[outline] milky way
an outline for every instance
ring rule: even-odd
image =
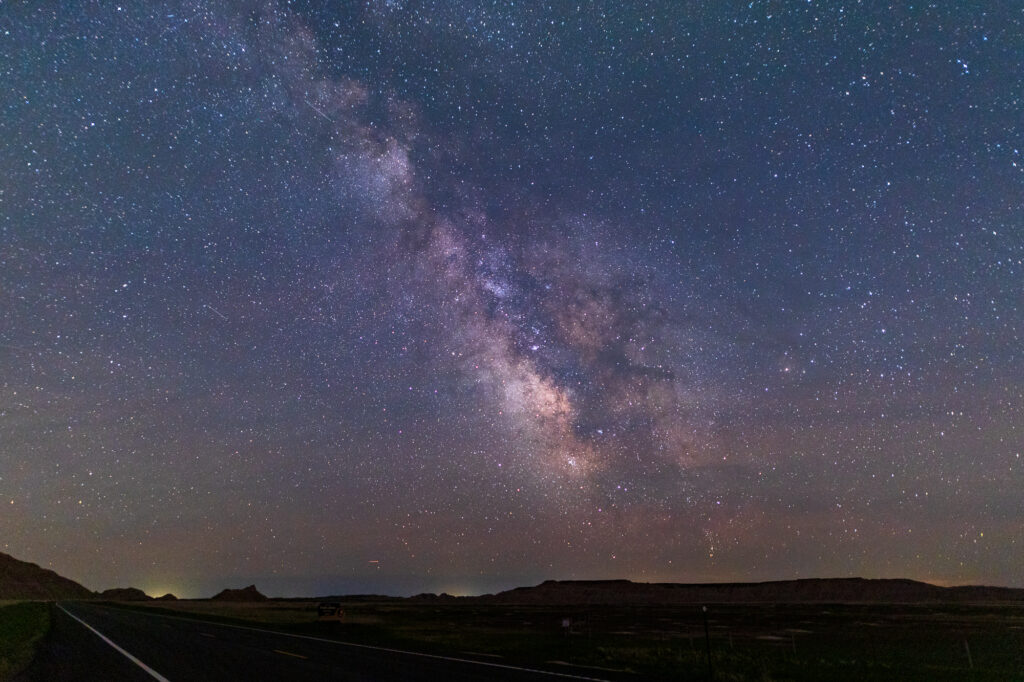
[[[857,575],[1024,586],[1022,302],[1024,175],[1019,58],[1024,42],[1021,11],[804,2],[523,4],[424,2],[90,4],[62,13],[34,6],[8,7],[0,15],[4,80],[0,247],[0,549],[101,588],[125,585],[198,596],[241,580],[272,593],[486,591],[558,577],[698,581]]]

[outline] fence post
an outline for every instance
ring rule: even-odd
[[[702,606],[702,610],[706,640],[706,651],[708,671],[708,679],[713,681],[713,670],[711,656],[709,628],[707,616],[707,605]]]

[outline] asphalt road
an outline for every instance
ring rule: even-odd
[[[52,632],[22,679],[28,681],[149,681],[164,679],[171,681],[268,680],[332,680],[361,681],[414,680],[455,682],[465,680],[521,681],[587,679],[601,679],[603,675],[549,673],[453,658],[438,657],[205,622],[86,603],[65,603],[54,606]]]

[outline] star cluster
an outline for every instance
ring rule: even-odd
[[[548,3],[394,0],[342,3],[185,1],[86,4],[62,12],[30,4],[0,9],[0,172],[0,549],[100,588],[126,584],[198,597],[241,579],[272,593],[488,591],[555,577],[699,581],[854,575],[1024,586],[1024,461],[1024,165],[1019,71],[1024,19],[1020,9],[848,2]]]

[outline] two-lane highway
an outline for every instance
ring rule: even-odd
[[[212,623],[188,618],[154,614],[89,603],[66,603],[55,606],[52,633],[23,679],[44,681],[77,680],[177,680],[317,680],[375,681],[392,680],[445,680],[451,682],[462,680],[539,681],[602,679],[597,676],[563,674],[449,657],[426,655],[246,627]]]

